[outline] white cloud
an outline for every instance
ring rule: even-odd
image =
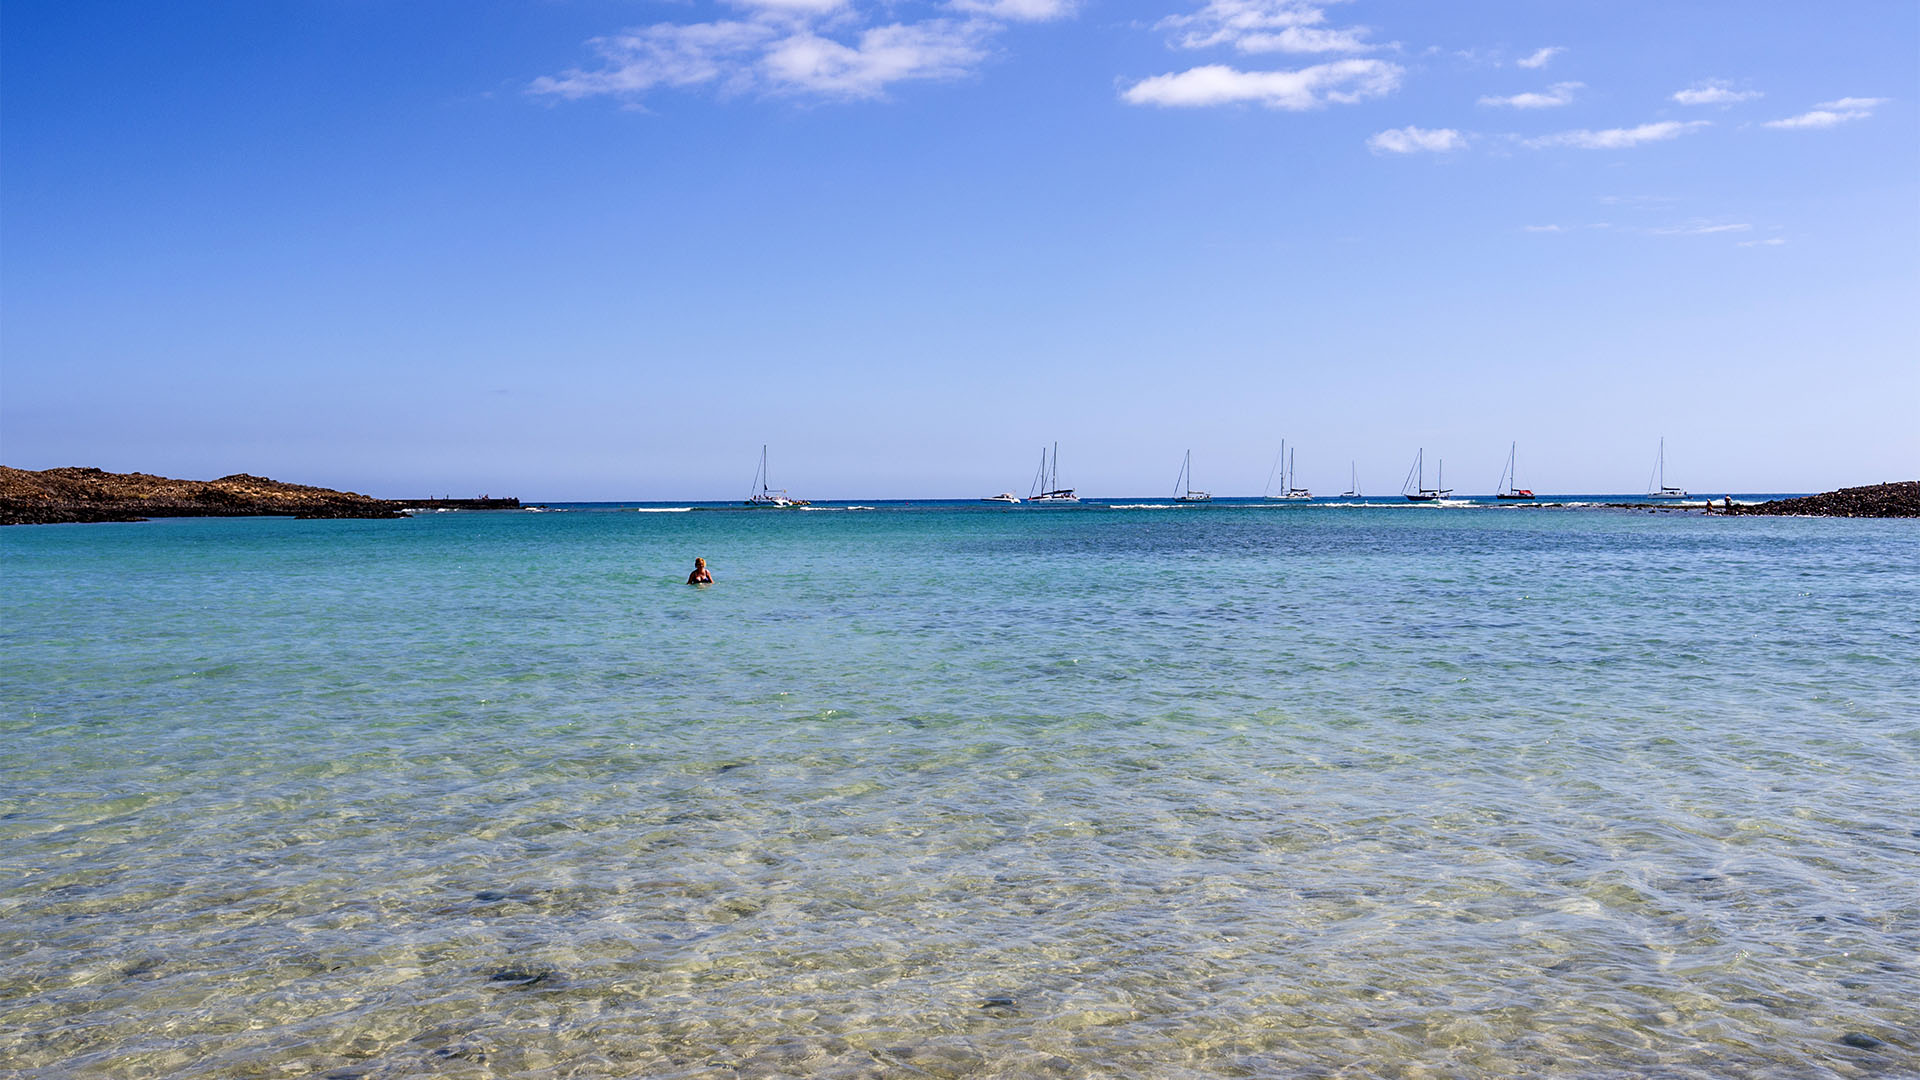
[[[1347,59],[1290,71],[1242,71],[1222,65],[1212,65],[1146,78],[1123,91],[1122,99],[1132,104],[1174,107],[1193,107],[1252,102],[1289,111],[1309,110],[1330,103],[1351,104],[1370,97],[1384,96],[1398,87],[1403,68],[1377,59]]]
[[[844,6],[846,0],[727,0],[731,5],[748,9],[779,13],[806,15],[816,15],[834,11]]]
[[[1864,98],[1848,97],[1829,102],[1819,104],[1815,108],[1835,110],[1871,110],[1887,103],[1891,99],[1881,98]]]
[[[1663,121],[1634,127],[1599,130],[1575,130],[1524,140],[1526,146],[1534,148],[1557,147],[1563,146],[1585,149],[1625,149],[1648,142],[1668,140],[1710,126],[1708,121]]]
[[[1378,153],[1390,153],[1405,154],[1421,152],[1446,152],[1463,149],[1467,146],[1467,139],[1455,129],[1422,129],[1411,125],[1401,129],[1391,129],[1377,133],[1367,140],[1367,145]]]
[[[1529,56],[1516,61],[1517,66],[1528,69],[1537,69],[1545,67],[1554,56],[1566,51],[1565,47],[1555,46],[1548,46],[1540,49]]]
[[[777,44],[765,55],[764,67],[770,81],[781,86],[836,97],[874,97],[890,83],[912,79],[951,78],[965,74],[983,55],[980,45],[981,28],[976,24],[934,20],[912,25],[897,24],[864,30],[853,47],[803,30]]]
[[[572,70],[557,76],[543,76],[533,81],[530,88],[533,93],[576,99],[600,95],[633,96],[661,86],[682,87],[718,82],[740,89],[751,56],[778,33],[774,28],[759,22],[728,21],[691,24],[659,24],[591,40],[588,45],[607,63],[598,70]]]
[[[955,78],[969,74],[987,56],[987,41],[1011,19],[1030,20],[1058,17],[1071,11],[1073,0],[953,0],[953,6],[974,5],[978,14],[963,18],[933,18],[910,24],[867,25],[864,11],[850,8],[845,0],[727,0],[750,13],[741,19],[693,23],[660,23],[590,40],[589,47],[600,58],[601,65],[534,79],[527,88],[531,94],[573,99],[601,96],[636,99],[658,89],[707,87],[722,95],[749,92],[852,99],[881,97],[889,86],[902,81]]]
[[[1524,227],[1526,231],[1536,233],[1561,233],[1567,231],[1566,227],[1555,224],[1549,224],[1547,225],[1529,225]]]
[[[1378,47],[1364,40],[1369,31],[1363,27],[1336,28],[1323,25],[1326,21],[1323,4],[1309,0],[1209,0],[1200,10],[1188,15],[1169,16],[1157,25],[1162,29],[1182,31],[1173,42],[1180,47],[1195,49],[1228,45],[1243,53],[1351,53],[1368,51]]]
[[[1865,98],[1849,97],[1816,105],[1814,109],[1798,115],[1764,123],[1764,127],[1784,129],[1827,128],[1871,116],[1874,109],[1888,101],[1884,98]]]
[[[1788,242],[1783,238],[1778,236],[1739,242],[1737,246],[1744,247],[1773,246],[1781,246]]]
[[[1552,85],[1545,93],[1526,92],[1506,97],[1484,96],[1479,99],[1479,104],[1483,105],[1530,109],[1547,108],[1567,105],[1573,101],[1574,91],[1583,88],[1584,84],[1576,82],[1563,82]]]
[[[1752,231],[1753,226],[1749,223],[1717,224],[1697,222],[1653,228],[1646,230],[1653,235],[1685,235],[1690,236]]]
[[[1730,105],[1763,97],[1760,91],[1736,91],[1728,80],[1710,79],[1701,81],[1674,93],[1670,98],[1677,103],[1690,106],[1713,105]]]
[[[960,11],[1012,22],[1034,22],[1049,21],[1073,15],[1077,6],[1074,0],[953,0],[951,7]]]

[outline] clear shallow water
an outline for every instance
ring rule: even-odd
[[[1159,512],[966,507],[846,512],[439,514],[401,522],[185,521],[0,529],[0,1063],[23,1076],[1275,1077],[1896,1076],[1920,1070],[1920,532],[1911,523],[1707,518],[1598,511],[1204,507]],[[680,585],[694,554],[712,561],[714,588]]]

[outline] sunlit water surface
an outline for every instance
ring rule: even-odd
[[[0,530],[0,1069],[22,1077],[1562,1077],[1869,1077],[1920,1071],[1920,530],[1913,523],[1719,518],[1595,510],[1217,506],[1158,510],[962,507],[800,512],[442,514],[395,522],[204,520]],[[718,585],[681,585],[693,555],[710,559]]]

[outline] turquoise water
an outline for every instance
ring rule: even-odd
[[[188,520],[0,529],[0,1067],[23,1077],[537,1076],[756,1077],[1864,1077],[1920,1074],[1920,531],[1910,522],[1716,518],[1593,510],[1225,505],[1153,510],[920,507],[866,511],[448,513],[401,521]],[[716,586],[681,585],[694,555],[710,559]]]

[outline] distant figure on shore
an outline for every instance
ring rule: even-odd
[[[713,578],[707,569],[704,558],[696,557],[694,568],[686,583],[690,585],[704,585],[713,583]]]

